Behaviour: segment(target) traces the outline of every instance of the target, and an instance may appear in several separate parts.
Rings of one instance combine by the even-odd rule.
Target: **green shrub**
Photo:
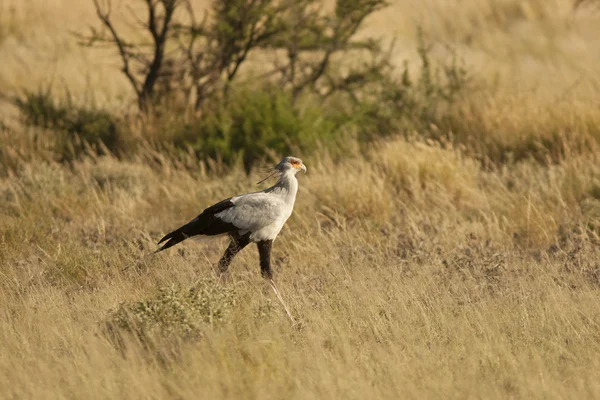
[[[416,131],[433,139],[439,139],[439,131],[431,132],[431,125],[441,126],[446,119],[455,114],[453,107],[460,103],[462,97],[468,90],[472,92],[471,78],[455,54],[446,62],[436,66],[431,58],[432,47],[419,29],[417,51],[420,58],[420,66],[418,76],[413,76],[409,71],[409,66],[406,61],[399,78],[391,75],[382,76],[377,86],[357,104],[352,114],[359,125],[362,139],[369,140],[405,132]]]
[[[26,91],[22,97],[15,98],[14,102],[20,112],[23,122],[27,125],[43,128],[49,132],[57,135],[57,150],[62,153],[63,159],[73,159],[85,150],[88,145],[98,147],[102,144],[111,151],[118,151],[119,135],[117,121],[115,117],[107,111],[99,109],[94,106],[84,107],[76,105],[68,94],[65,100],[57,100],[50,89],[41,89],[36,91]]]
[[[306,153],[322,146],[335,150],[343,149],[343,137],[348,135],[349,123],[341,117],[341,111],[331,107],[327,108],[313,97],[309,95],[294,102],[291,93],[272,86],[258,88],[242,88],[231,92],[228,99],[214,105],[199,119],[183,126],[177,134],[175,141],[180,146],[189,145],[202,157],[220,158],[227,164],[233,163],[237,160],[241,160],[247,170],[257,161],[262,161],[268,156],[274,154],[278,156],[295,152]]]
[[[106,333],[113,344],[118,347],[123,347],[127,337],[138,341],[148,350],[158,351],[174,343],[201,338],[206,329],[224,322],[235,305],[234,292],[231,288],[218,285],[213,281],[206,280],[187,290],[174,286],[159,289],[158,295],[151,299],[121,305],[118,309],[110,315],[106,324]]]
[[[430,57],[431,48],[421,36],[418,51],[421,57],[421,68],[418,77],[413,79],[406,64],[400,79],[385,74],[370,83],[360,98],[349,99],[348,93],[342,92],[324,97],[308,92],[297,98],[292,90],[271,84],[232,88],[226,97],[214,100],[199,117],[177,128],[172,138],[177,147],[190,147],[201,157],[219,158],[227,165],[240,160],[248,171],[256,161],[261,161],[270,154],[309,153],[323,146],[333,156],[343,153],[347,148],[348,138],[358,138],[361,143],[366,144],[378,138],[416,130],[435,139],[429,131],[431,125],[438,124],[452,112],[452,108],[469,85],[469,77],[454,57],[449,63],[434,67]]]

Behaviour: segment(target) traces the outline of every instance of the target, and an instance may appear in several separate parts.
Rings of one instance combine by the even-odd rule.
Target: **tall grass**
[[[111,57],[77,48],[67,28],[80,29],[94,19],[92,3],[4,1],[0,21],[14,21],[0,40],[0,91],[14,95],[52,84],[67,86],[71,99],[53,99],[52,107],[74,113],[87,107],[90,92],[99,111],[118,116],[131,135],[117,155],[79,141],[81,128],[65,129],[62,136],[50,135],[50,127],[25,125],[8,101],[0,105],[0,398],[596,398],[600,396],[600,264],[600,163],[598,147],[598,17],[593,0],[574,8],[574,1],[458,1],[391,2],[391,9],[371,17],[364,34],[398,35],[395,58],[408,61],[408,70],[416,85],[423,68],[417,49],[417,25],[433,46],[429,52],[433,69],[450,64],[457,55],[474,81],[453,103],[443,103],[426,123],[393,125],[384,139],[364,141],[356,130],[340,137],[343,147],[313,146],[310,152],[292,145],[319,141],[337,119],[319,119],[329,111],[307,107],[307,113],[280,121],[251,110],[261,97],[238,103],[241,116],[254,113],[256,126],[270,118],[274,130],[292,129],[294,144],[265,155],[278,158],[286,150],[304,159],[309,173],[301,176],[295,211],[273,247],[275,280],[298,323],[295,327],[260,276],[257,251],[249,246],[234,260],[229,281],[217,282],[213,270],[226,245],[224,241],[190,242],[151,257],[157,239],[217,200],[259,188],[253,184],[263,177],[256,165],[199,157],[199,153],[232,145],[223,141],[233,114],[216,108],[210,121],[214,141],[178,150],[170,144],[196,126],[184,119],[132,120],[127,115],[133,103]],[[67,162],[56,155],[58,141],[80,145],[82,150]],[[377,116],[375,107],[348,116],[357,120]],[[260,70],[259,58],[244,73]]]
[[[354,152],[337,164],[322,155],[307,158],[310,173],[302,177],[296,211],[275,247],[275,277],[301,328],[291,328],[279,304],[259,277],[255,249],[246,249],[234,263],[230,281],[218,292],[218,282],[205,282],[226,243],[187,243],[172,252],[146,258],[159,235],[192,217],[202,206],[234,193],[251,190],[257,174],[248,178],[238,169],[224,175],[196,175],[169,163],[157,167],[105,157],[77,162],[73,169],[53,163],[26,163],[15,176],[1,180],[2,296],[2,391],[8,397],[54,396],[227,398],[268,397],[463,397],[467,396],[594,397],[598,394],[598,289],[600,273],[598,266],[598,159],[581,156],[548,168],[532,162],[509,171],[486,172],[459,151],[412,140],[395,140],[378,144],[367,157]],[[174,285],[184,288],[212,289],[203,296],[218,306],[222,292],[234,300],[234,307],[210,324],[180,292],[159,295],[158,288]],[[166,337],[151,326],[119,331],[120,347],[103,329],[121,303],[169,329]],[[150,314],[134,305],[143,299]],[[188,326],[202,335],[186,336]],[[113,330],[135,322],[120,322]],[[188,322],[180,326],[176,314]]]

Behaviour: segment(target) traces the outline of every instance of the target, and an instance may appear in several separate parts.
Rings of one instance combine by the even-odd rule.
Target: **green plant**
[[[470,75],[459,60],[454,51],[450,49],[452,57],[448,62],[438,65],[434,64],[431,55],[433,47],[419,28],[418,35],[417,50],[420,60],[419,74],[410,74],[408,62],[405,62],[399,78],[390,74],[382,75],[377,84],[357,106],[354,115],[363,121],[359,124],[364,128],[361,132],[364,139],[372,139],[377,137],[386,136],[408,131],[417,131],[434,139],[441,139],[436,132],[431,132],[432,125],[443,125],[445,120],[454,113],[453,107],[460,103],[461,96],[469,90],[473,89]]]
[[[86,150],[86,146],[95,146],[102,145],[111,150],[117,150],[119,142],[119,131],[116,118],[108,112],[93,106],[84,107],[76,105],[67,92],[66,100],[56,100],[50,88],[33,91],[26,91],[23,96],[14,99],[14,103],[19,110],[24,124],[41,128],[57,134],[57,149],[64,159],[73,159]]]
[[[125,342],[125,337],[129,336],[140,342],[146,348],[155,350],[162,345],[170,341],[191,340],[200,338],[205,330],[220,323],[224,323],[235,304],[234,292],[232,288],[220,286],[215,281],[203,280],[190,289],[184,289],[174,286],[160,288],[157,297],[132,303],[123,304],[109,316],[106,322],[106,332],[111,342],[117,346],[123,346]]]
[[[274,86],[255,88],[241,88],[232,92],[228,99],[213,105],[202,117],[182,126],[176,135],[176,143],[181,146],[189,145],[202,157],[220,158],[229,165],[240,159],[247,171],[255,162],[260,161],[273,154],[287,154],[293,151],[308,153],[323,145],[329,148],[342,150],[345,121],[331,109],[325,110],[312,96],[295,103],[290,92],[282,90]]]
[[[228,96],[215,98],[205,109],[199,118],[192,118],[187,123],[159,128],[174,130],[170,138],[177,147],[190,147],[201,157],[220,159],[226,164],[233,164],[240,160],[248,171],[255,162],[263,160],[272,153],[285,154],[294,151],[309,153],[322,146],[326,147],[331,155],[341,154],[346,149],[347,137],[357,137],[363,145],[379,138],[410,131],[417,130],[435,139],[442,139],[429,132],[431,124],[441,124],[465,90],[469,87],[469,77],[455,57],[448,63],[435,68],[430,55],[432,49],[421,33],[418,49],[421,59],[421,68],[417,77],[411,76],[407,63],[399,80],[373,64],[368,85],[361,86],[361,94],[356,93],[347,86],[344,90],[326,95],[305,91],[300,95],[292,88],[284,84],[268,84],[246,85],[230,89]]]

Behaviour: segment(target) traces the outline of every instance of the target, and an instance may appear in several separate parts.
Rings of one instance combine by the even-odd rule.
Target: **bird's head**
[[[282,159],[279,164],[275,167],[276,170],[282,173],[289,171],[293,172],[294,176],[300,169],[306,173],[307,170],[301,159],[294,157],[289,156]]]
[[[301,159],[294,157],[289,156],[282,159],[273,169],[271,174],[259,182],[257,183],[259,184],[272,177],[273,176],[277,175],[281,176],[290,174],[295,175],[298,171],[303,170],[306,174],[307,168],[303,163]]]

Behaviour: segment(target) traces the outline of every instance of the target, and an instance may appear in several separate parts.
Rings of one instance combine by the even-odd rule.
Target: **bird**
[[[262,278],[269,279],[276,294],[280,297],[279,293],[273,281],[273,275],[271,265],[271,251],[273,243],[287,220],[292,215],[298,189],[298,181],[295,175],[300,171],[306,173],[307,169],[301,159],[287,155],[273,169],[271,174],[257,184],[259,184],[274,176],[278,176],[277,182],[272,186],[264,190],[231,197],[221,201],[207,208],[188,223],[164,236],[157,244],[165,243],[155,253],[163,251],[191,237],[198,236],[216,236],[229,235],[230,243],[218,263],[218,273],[221,275],[226,273],[233,258],[250,243],[257,243]]]

